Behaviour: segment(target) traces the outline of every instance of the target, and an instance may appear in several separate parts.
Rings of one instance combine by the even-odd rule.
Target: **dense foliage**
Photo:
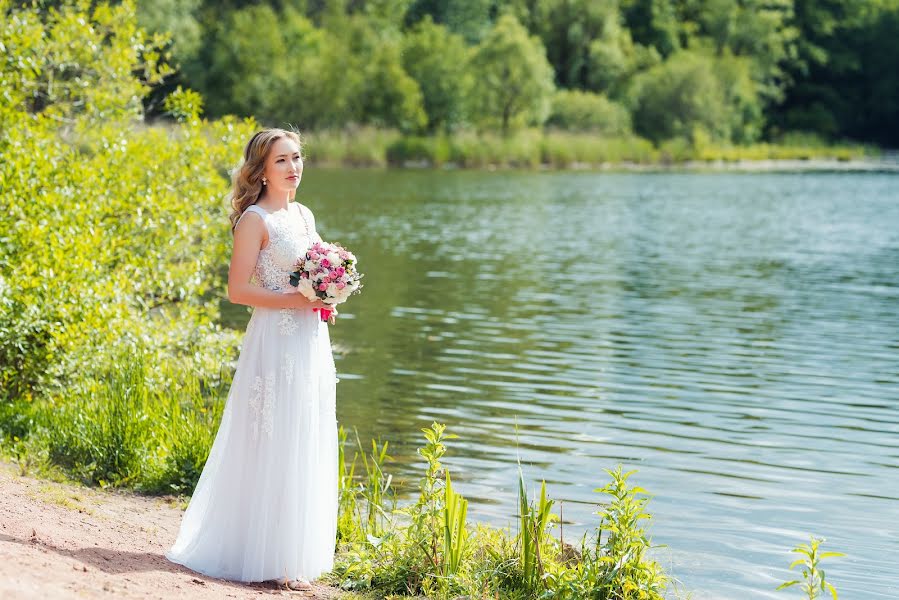
[[[235,337],[218,326],[218,304],[207,297],[219,297],[229,241],[226,214],[227,171],[254,125],[231,118],[209,123],[197,118],[202,103],[195,93],[178,91],[167,98],[166,110],[181,121],[176,127],[150,128],[143,125],[143,101],[149,86],[167,74],[160,52],[165,40],[145,35],[137,26],[133,6],[83,3],[45,10],[19,9],[2,0],[0,79],[0,207],[0,403],[0,432],[6,440],[27,438],[32,431],[65,413],[65,406],[103,396],[103,387],[113,366],[131,363],[137,353],[146,357],[148,394],[177,390],[180,368],[199,372],[205,385],[215,385],[233,354]],[[77,411],[83,421],[91,414]]]
[[[181,84],[203,93],[212,116],[228,114],[252,115],[266,122],[298,124],[301,129],[367,124],[419,133],[469,128],[506,130],[526,125],[579,126],[570,120],[571,96],[554,94],[554,89],[591,97],[578,102],[626,111],[630,117],[615,123],[632,123],[637,132],[654,140],[700,137],[737,144],[779,139],[784,132],[798,130],[818,134],[823,140],[852,139],[899,147],[899,0],[407,0],[273,0],[265,2],[194,0],[140,1],[139,16],[150,30],[171,32],[178,75],[168,78],[168,86]]]

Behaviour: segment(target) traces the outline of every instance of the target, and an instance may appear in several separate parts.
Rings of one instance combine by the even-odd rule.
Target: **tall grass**
[[[397,500],[392,483],[392,476],[384,472],[384,464],[393,459],[387,454],[388,442],[381,443],[380,440],[371,440],[371,453],[360,452],[354,453],[352,460],[347,464],[345,450],[348,444],[346,431],[342,426],[338,432],[338,515],[338,538],[343,540],[366,539],[370,536],[378,537],[390,527]],[[360,459],[363,466],[362,480],[356,481],[356,467]],[[362,449],[363,445],[356,434],[356,447]]]
[[[650,163],[656,159],[656,152],[649,141],[636,137],[606,137],[593,134],[578,134],[556,131],[524,130],[509,136],[494,134],[477,134],[473,132],[460,132],[452,136],[416,137],[399,138],[387,148],[387,162],[394,166],[422,165],[431,166],[441,166],[447,164],[465,168],[535,168],[543,166],[562,168],[597,166],[612,163]]]
[[[401,137],[397,130],[368,127],[353,127],[344,129],[311,132],[303,136],[304,146],[304,153],[310,161],[316,164],[332,166],[368,167],[382,167],[387,165],[387,148]]]
[[[643,165],[675,164],[693,161],[707,162],[720,161],[726,162],[793,159],[826,159],[847,160],[863,158],[877,153],[875,148],[851,143],[833,144],[812,135],[795,133],[784,136],[775,143],[758,143],[739,146],[714,142],[699,134],[695,140],[679,138],[667,140],[656,147],[649,140],[633,135],[611,136],[586,132],[579,133],[550,129],[524,129],[507,136],[487,132],[461,131],[430,136],[405,135],[395,130],[383,130],[370,127],[360,127],[344,130],[315,132],[308,134],[306,152],[310,161],[318,164],[352,166],[407,166],[477,168],[552,168],[556,169],[589,168],[632,164]]]
[[[330,580],[346,589],[369,590],[380,596],[394,594],[423,595],[429,598],[554,598],[661,599],[669,579],[648,555],[650,543],[641,523],[649,516],[645,509],[647,500],[640,488],[628,485],[629,472],[609,471],[613,481],[597,490],[611,499],[600,511],[601,518],[589,543],[585,534],[580,552],[551,536],[551,528],[559,521],[544,482],[536,499],[529,502],[523,477],[519,476],[519,531],[515,537],[508,530],[481,525],[470,527],[466,522],[467,501],[454,489],[451,475],[441,462],[447,450],[445,442],[455,436],[447,434],[443,425],[435,423],[424,432],[424,443],[417,452],[424,460],[424,475],[419,481],[417,502],[393,512],[396,517],[379,536],[342,536],[336,562]],[[345,530],[363,533],[365,515],[342,503],[341,524],[352,518],[358,522]],[[355,486],[369,485],[360,477]],[[357,441],[357,454],[365,450]]]
[[[223,376],[213,383],[202,381],[187,368],[172,364],[156,365],[151,372],[140,354],[122,358],[106,371],[44,401],[35,401],[31,408],[32,424],[22,435],[34,454],[41,457],[43,464],[34,464],[36,468],[58,468],[74,478],[91,485],[126,487],[149,493],[189,493],[193,490],[207,458],[222,411],[228,380]]]

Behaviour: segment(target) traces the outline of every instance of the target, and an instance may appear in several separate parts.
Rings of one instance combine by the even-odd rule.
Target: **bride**
[[[336,533],[337,503],[337,435],[335,409],[336,378],[327,325],[313,309],[325,306],[292,292],[288,279],[296,261],[314,241],[320,241],[311,210],[292,200],[303,173],[300,138],[293,132],[270,128],[256,133],[245,147],[242,165],[235,173],[232,196],[233,248],[228,279],[229,300],[253,307],[219,429],[203,471],[184,516],[176,542],[166,555],[168,559],[209,576],[247,582],[275,580],[293,589],[310,589],[309,581],[332,568]]]

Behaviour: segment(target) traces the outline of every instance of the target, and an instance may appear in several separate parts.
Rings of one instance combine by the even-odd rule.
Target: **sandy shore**
[[[312,594],[282,590],[273,584],[240,584],[206,577],[169,562],[163,554],[175,539],[183,510],[170,500],[97,490],[18,476],[12,466],[0,464],[0,597],[6,600],[90,598],[167,599],[181,598],[202,599],[235,598],[242,599],[281,596],[328,599],[340,597],[336,590],[317,584]]]

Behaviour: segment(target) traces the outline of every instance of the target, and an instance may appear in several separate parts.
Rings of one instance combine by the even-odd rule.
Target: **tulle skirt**
[[[216,438],[183,520],[177,540],[166,556],[170,560],[212,577],[248,582],[303,577],[311,580],[332,568],[336,536],[337,506],[337,430],[335,410],[336,375],[327,325],[313,311],[256,308],[248,325],[237,366]]]

